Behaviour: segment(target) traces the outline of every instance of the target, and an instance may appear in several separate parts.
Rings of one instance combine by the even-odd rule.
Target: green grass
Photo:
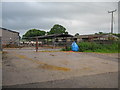
[[[62,51],[71,51],[71,47],[67,47],[67,49],[63,48],[63,49],[60,50]]]
[[[99,44],[92,42],[80,42],[82,43],[78,43],[80,53],[81,52],[93,52],[106,53],[118,53],[119,51],[117,50],[119,50],[118,46],[119,42],[114,42],[111,44]],[[66,49],[61,49],[64,51],[69,51],[72,49],[70,47]]]
[[[105,53],[118,53],[118,51],[106,50],[97,50],[95,51],[87,50],[83,52],[92,52]]]

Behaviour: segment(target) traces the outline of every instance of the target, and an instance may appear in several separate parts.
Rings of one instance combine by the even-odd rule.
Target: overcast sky
[[[27,30],[35,28],[38,29],[48,31],[52,28],[54,24],[59,24],[65,27],[68,32],[73,35],[76,33],[83,34],[90,34],[98,32],[106,32],[106,33],[110,32],[110,28],[111,14],[108,14],[108,10],[112,11],[110,10],[118,9],[118,3],[116,2],[106,2],[108,3],[102,2],[78,2],[80,3],[74,2],[3,2],[2,5],[2,27],[6,28],[20,32],[20,35],[23,35]],[[118,31],[118,24],[117,22],[118,18],[117,11],[114,15],[114,32],[117,33]]]

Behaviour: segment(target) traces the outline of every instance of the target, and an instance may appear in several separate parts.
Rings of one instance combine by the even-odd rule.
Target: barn
[[[0,26],[0,30],[1,36],[0,35],[1,43],[2,46],[9,45],[19,45],[19,38],[20,40],[19,32],[18,32],[4,28],[1,28]]]
[[[74,37],[74,39],[77,41],[75,42],[80,42],[84,41],[82,42],[86,41],[89,42],[87,41],[92,42],[105,43],[112,42],[113,41],[117,41],[119,38],[117,36],[110,34],[91,34],[87,35],[79,35]]]
[[[2,45],[1,40],[2,34],[2,30],[0,28],[0,51],[2,51]]]

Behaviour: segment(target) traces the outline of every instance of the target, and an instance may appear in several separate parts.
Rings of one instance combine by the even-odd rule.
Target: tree
[[[67,33],[66,28],[61,25],[57,24],[55,24],[51,29],[49,32],[47,32],[48,35],[53,34],[68,34],[68,31]]]
[[[95,33],[96,36],[98,33]]]
[[[76,33],[75,36],[79,36],[79,33]]]
[[[99,34],[103,34],[103,32],[99,32]]]
[[[45,35],[47,33],[45,31],[34,29],[30,29],[32,30],[28,30],[23,36],[23,38],[26,37],[32,37]]]

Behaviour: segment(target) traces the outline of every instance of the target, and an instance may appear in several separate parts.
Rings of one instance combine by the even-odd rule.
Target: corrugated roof
[[[51,35],[39,36],[36,37],[41,38],[47,38],[45,39],[49,38],[62,37],[73,37],[73,35],[67,34],[51,34]]]
[[[58,37],[73,37],[73,35],[67,34],[50,34],[52,35],[47,35],[34,37],[26,37],[29,38],[33,38],[46,39]]]
[[[11,30],[4,28],[0,27],[0,29],[9,31],[15,33],[19,33],[19,32]]]
[[[112,35],[108,34],[91,34],[89,35],[83,35],[75,36],[75,38],[87,38],[91,37],[95,38],[102,37],[108,37]],[[116,37],[117,39],[117,36],[113,35],[112,36],[112,37]]]

